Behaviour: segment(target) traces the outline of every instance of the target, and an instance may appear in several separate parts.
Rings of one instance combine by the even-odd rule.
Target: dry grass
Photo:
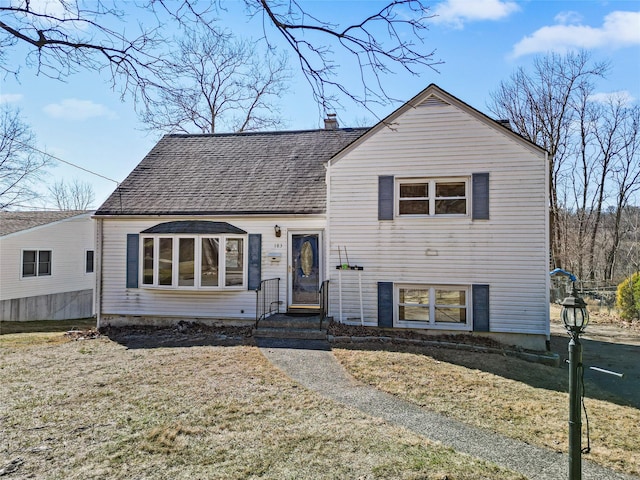
[[[69,330],[81,330],[94,328],[96,325],[96,318],[85,318],[87,319],[65,320],[52,320],[30,321],[0,321],[0,335],[19,333],[50,332],[65,332]]]
[[[559,376],[557,369],[495,354],[478,353],[432,348],[399,347],[393,351],[379,350],[372,346],[370,350],[346,349],[334,349],[334,354],[352,375],[364,382],[424,407],[470,424],[485,428],[536,445],[565,452],[568,444],[567,434],[568,398],[566,391],[566,378]],[[583,457],[625,473],[640,474],[640,410],[605,401],[586,398],[586,403],[590,420],[592,451]],[[599,399],[605,395],[600,391]]]
[[[589,325],[609,325],[633,332],[640,332],[640,321],[628,320],[623,320],[615,308],[602,307],[587,299],[587,308],[589,312]],[[562,307],[558,304],[552,303],[550,306],[550,317],[552,323],[561,324],[561,311]]]
[[[305,390],[271,366],[254,346],[212,346],[129,349],[106,338],[71,342],[59,336],[9,335],[0,337],[0,469],[9,464],[18,469],[6,478],[124,479],[261,478],[269,479],[310,478],[479,479],[515,479],[523,477],[436,445],[408,431],[387,424]]]

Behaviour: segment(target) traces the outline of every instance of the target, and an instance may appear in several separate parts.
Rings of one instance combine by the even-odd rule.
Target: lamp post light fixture
[[[582,396],[580,379],[583,371],[582,356],[582,346],[578,337],[583,333],[588,323],[589,316],[585,301],[577,295],[574,282],[572,293],[561,302],[562,308],[561,317],[565,327],[571,338],[568,349],[569,353],[569,395],[570,399],[569,412],[569,480],[581,480],[581,438],[582,432],[580,404]]]

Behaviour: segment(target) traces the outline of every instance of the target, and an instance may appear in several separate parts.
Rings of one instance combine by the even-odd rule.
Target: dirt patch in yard
[[[99,330],[102,334],[130,349],[178,347],[201,346],[214,346],[253,345],[253,340],[251,336],[252,326],[240,327],[207,325],[195,322],[181,321],[174,326],[168,327],[153,327],[149,326],[141,327],[136,326],[118,327],[107,327]]]

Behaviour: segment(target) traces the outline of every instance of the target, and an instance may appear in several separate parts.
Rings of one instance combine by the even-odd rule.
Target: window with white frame
[[[209,289],[240,288],[245,286],[246,247],[247,243],[243,236],[215,235],[197,235],[193,236],[179,235],[172,236],[162,235],[143,235],[141,239],[142,271],[142,286],[193,289]]]
[[[465,176],[455,178],[432,178],[410,179],[397,179],[398,184],[397,214],[401,216],[437,216],[441,215],[460,216],[466,216],[469,210],[468,205],[468,198],[469,180]]]
[[[52,250],[23,250],[22,255],[22,277],[50,276],[51,272]]]
[[[85,273],[93,273],[94,271],[94,251],[92,250],[86,250],[85,255]]]
[[[470,293],[470,286],[450,285],[423,285],[417,284],[415,285],[396,285],[396,325],[401,327],[424,328],[462,329],[467,330],[471,328],[470,309],[469,303]]]

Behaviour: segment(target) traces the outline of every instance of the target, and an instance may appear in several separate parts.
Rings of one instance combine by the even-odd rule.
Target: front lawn
[[[368,345],[356,345],[349,348],[334,349],[334,354],[350,374],[365,383],[414,403],[426,409],[438,412],[466,423],[487,429],[532,444],[563,452],[568,449],[568,401],[566,369],[541,365],[501,355],[438,348]],[[592,385],[587,385],[585,402],[590,426],[591,452],[582,457],[625,473],[640,475],[640,409],[615,403],[616,398]],[[586,424],[583,415],[583,447],[586,447]]]
[[[90,340],[71,340],[59,333],[39,334],[6,334],[0,337],[0,469],[16,470],[6,478],[125,479],[263,478],[268,479],[326,478],[399,479],[522,479],[522,476],[432,443],[404,429],[398,428],[312,393],[287,378],[250,345],[129,348],[103,337]]]

